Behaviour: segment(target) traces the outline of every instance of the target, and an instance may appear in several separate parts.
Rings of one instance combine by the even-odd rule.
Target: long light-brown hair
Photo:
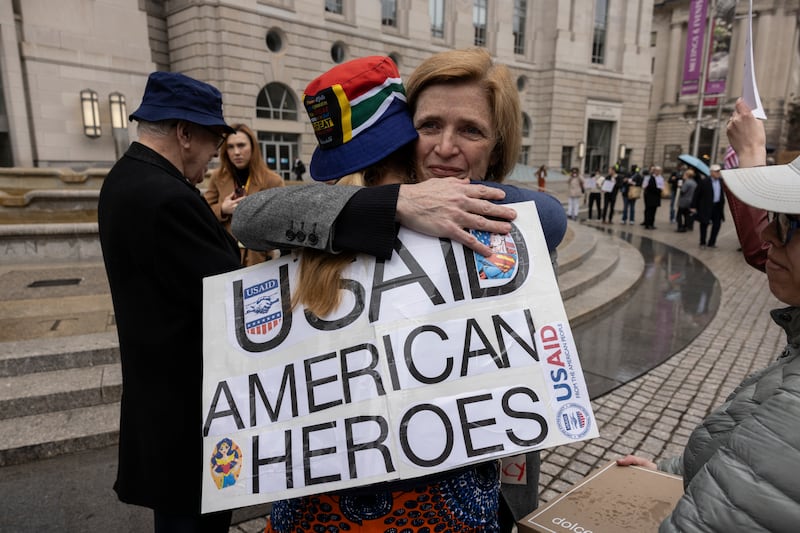
[[[266,188],[269,182],[268,175],[278,175],[268,167],[263,159],[258,141],[255,133],[247,125],[239,123],[231,126],[238,133],[244,133],[249,140],[251,147],[251,157],[248,165],[249,173],[249,178],[252,184],[260,189]],[[228,156],[227,141],[220,150],[220,164],[218,178],[221,181],[226,178],[233,180],[236,173],[236,168]]]
[[[496,138],[493,156],[484,180],[500,182],[512,171],[518,160],[521,147],[521,132],[522,116],[518,92],[508,68],[502,64],[495,63],[489,53],[484,48],[468,48],[470,49],[450,50],[435,54],[424,61],[413,71],[406,84],[407,100],[413,116],[416,110],[417,98],[429,86],[443,84],[458,84],[468,82],[478,82],[486,93],[492,114],[491,118]]]
[[[353,252],[345,252],[334,254],[315,249],[305,248],[300,251],[300,263],[295,290],[292,299],[292,308],[302,304],[305,310],[319,317],[326,316],[340,306],[342,297],[342,273],[347,266],[355,260],[357,254]],[[371,186],[389,182],[394,183],[412,183],[411,168],[413,142],[391,154],[379,162],[360,172],[348,175],[338,180],[337,185]],[[365,220],[365,225],[370,222]]]

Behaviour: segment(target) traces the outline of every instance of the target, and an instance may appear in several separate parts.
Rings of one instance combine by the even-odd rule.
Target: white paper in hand
[[[746,50],[745,57],[745,70],[744,74],[742,96],[744,101],[751,110],[754,117],[761,119],[767,118],[763,109],[758,90],[755,77],[753,54],[752,31],[752,0],[750,0],[749,5],[748,27],[745,46]]]

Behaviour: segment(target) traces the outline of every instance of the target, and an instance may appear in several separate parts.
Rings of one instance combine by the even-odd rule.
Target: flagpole
[[[698,88],[698,103],[692,154],[694,157],[698,157],[701,125],[705,95],[705,89],[707,81],[707,76],[709,53],[709,49],[711,44],[713,23],[714,17],[716,13],[716,0],[711,0],[706,14],[707,20],[707,28],[704,38],[701,71],[700,84]]]

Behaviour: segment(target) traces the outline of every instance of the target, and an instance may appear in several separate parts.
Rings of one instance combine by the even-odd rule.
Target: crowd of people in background
[[[700,248],[716,248],[716,240],[724,219],[725,199],[720,180],[722,167],[717,163],[704,168],[695,168],[679,161],[666,178],[661,166],[654,165],[644,169],[634,164],[625,169],[618,165],[610,166],[605,173],[597,170],[581,178],[579,168],[572,168],[567,179],[567,215],[570,220],[580,220],[579,214],[582,207],[586,207],[586,220],[596,220],[604,224],[613,224],[619,198],[622,204],[619,223],[623,225],[632,225],[636,222],[637,200],[643,197],[642,225],[645,229],[654,230],[657,211],[663,205],[669,209],[669,222],[672,229],[680,233],[693,232],[696,220],[699,230],[698,241]]]

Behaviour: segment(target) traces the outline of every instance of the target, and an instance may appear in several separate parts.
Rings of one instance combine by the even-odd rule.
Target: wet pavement
[[[720,286],[713,274],[700,260],[682,250],[628,230],[599,229],[611,232],[639,249],[645,263],[645,271],[641,281],[622,303],[601,317],[574,329],[573,333],[591,398],[596,398],[647,372],[687,346],[713,319],[720,302]]]

